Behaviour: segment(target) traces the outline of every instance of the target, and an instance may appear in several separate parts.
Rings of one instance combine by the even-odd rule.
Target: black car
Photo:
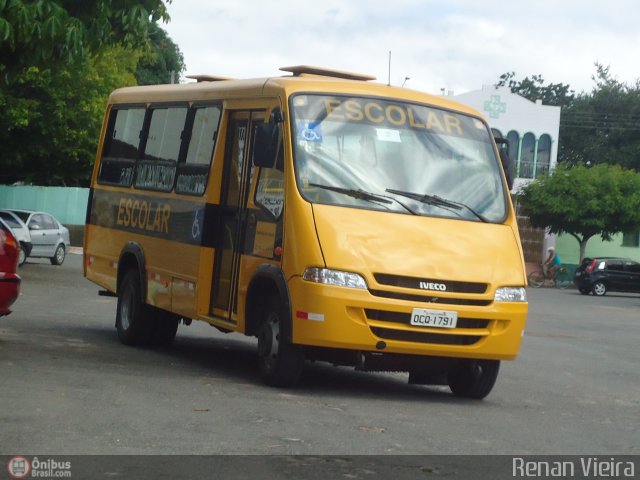
[[[574,282],[581,293],[586,295],[592,292],[595,295],[600,296],[605,295],[608,291],[629,292],[635,292],[640,293],[640,263],[626,258],[608,257],[599,257],[597,258],[585,258],[574,274]]]

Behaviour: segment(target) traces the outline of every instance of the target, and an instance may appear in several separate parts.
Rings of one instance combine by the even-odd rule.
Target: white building
[[[493,130],[509,141],[509,152],[516,166],[516,177],[513,191],[517,192],[522,185],[555,167],[557,159],[560,117],[560,107],[543,105],[540,100],[533,102],[511,92],[508,87],[496,87],[492,85],[485,85],[482,89],[453,96],[455,100],[472,107],[484,114]]]

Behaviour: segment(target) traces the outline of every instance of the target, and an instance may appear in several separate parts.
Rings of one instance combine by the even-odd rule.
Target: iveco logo
[[[441,283],[426,282],[422,281],[420,282],[419,283],[419,288],[422,289],[427,290],[446,291],[447,289],[446,285]]]

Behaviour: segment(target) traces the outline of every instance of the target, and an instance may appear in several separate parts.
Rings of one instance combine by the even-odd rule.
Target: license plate
[[[414,326],[423,326],[443,328],[455,328],[457,323],[457,312],[453,311],[444,311],[425,309],[413,309],[410,321],[410,324]]]

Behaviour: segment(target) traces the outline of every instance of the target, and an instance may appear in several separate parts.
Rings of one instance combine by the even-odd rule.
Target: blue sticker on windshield
[[[313,142],[320,143],[323,141],[322,128],[321,124],[317,123],[309,122],[297,122],[298,140],[309,142]]]

